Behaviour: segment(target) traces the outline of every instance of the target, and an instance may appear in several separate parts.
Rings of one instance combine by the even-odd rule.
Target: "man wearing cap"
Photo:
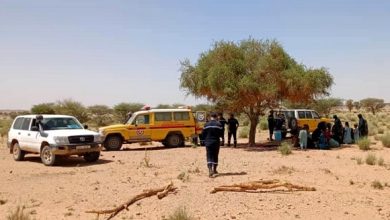
[[[204,139],[205,144],[206,148],[207,164],[207,166],[209,170],[209,177],[213,177],[213,175],[218,173],[217,171],[218,161],[218,157],[220,146],[220,139],[222,136],[223,132],[221,124],[217,121],[217,114],[215,113],[211,113],[211,116],[210,121],[207,122],[204,127],[202,132],[202,136]]]

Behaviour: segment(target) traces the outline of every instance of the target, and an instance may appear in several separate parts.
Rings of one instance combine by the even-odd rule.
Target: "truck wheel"
[[[298,123],[296,118],[292,118],[290,122],[290,129],[297,129],[298,127]]]
[[[52,153],[50,146],[46,145],[45,145],[42,150],[41,153],[41,160],[44,165],[49,166],[53,166],[55,164],[56,160],[56,155]]]
[[[119,136],[111,136],[107,137],[104,143],[104,148],[109,151],[113,151],[120,150],[123,142],[121,137]]]
[[[84,156],[83,156],[85,161],[90,162],[96,162],[99,158],[100,156],[100,152],[92,152],[84,154]]]
[[[23,160],[25,155],[25,151],[21,150],[19,145],[20,144],[16,143],[13,145],[13,149],[12,151],[14,160],[17,161],[21,161]]]
[[[169,135],[166,139],[166,142],[169,147],[178,147],[183,145],[184,143],[182,136],[177,134],[173,134]]]

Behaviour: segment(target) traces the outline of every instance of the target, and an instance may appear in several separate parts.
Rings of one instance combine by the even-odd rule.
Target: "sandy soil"
[[[23,204],[34,219],[96,219],[96,215],[84,213],[86,210],[111,208],[126,201],[143,190],[162,186],[172,181],[178,188],[178,192],[158,201],[155,197],[145,199],[129,207],[129,211],[124,211],[114,219],[166,219],[179,207],[183,207],[196,219],[370,219],[390,219],[390,187],[385,186],[383,190],[375,189],[370,184],[375,180],[390,184],[390,166],[369,165],[365,164],[358,165],[354,158],[365,158],[369,152],[383,158],[386,164],[390,164],[390,149],[382,148],[378,141],[372,150],[364,153],[354,145],[328,151],[312,150],[304,151],[294,150],[290,156],[283,156],[272,147],[261,146],[254,148],[247,148],[244,143],[237,148],[222,148],[220,152],[220,162],[219,171],[221,175],[212,179],[208,178],[205,160],[205,151],[204,147],[164,148],[156,144],[147,150],[150,166],[145,165],[145,148],[138,145],[127,145],[125,150],[117,152],[102,152],[101,160],[95,164],[88,164],[81,158],[73,157],[54,167],[45,167],[37,156],[31,155],[22,162],[14,162],[4,145],[0,149],[0,219],[4,219],[10,211]],[[229,184],[256,180],[261,179],[279,179],[302,185],[316,187],[316,192],[268,193],[242,193],[222,192],[210,194],[213,187]],[[182,180],[178,179],[178,175],[184,172],[186,177]]]

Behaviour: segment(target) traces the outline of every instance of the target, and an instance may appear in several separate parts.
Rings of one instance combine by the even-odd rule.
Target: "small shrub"
[[[287,143],[288,142],[284,142],[278,147],[278,151],[283,155],[288,155],[292,153],[292,148],[291,144]]]
[[[366,164],[371,165],[375,165],[377,161],[377,159],[375,155],[373,154],[368,154],[365,161],[366,161]]]
[[[382,136],[380,135],[375,135],[374,138],[376,141],[380,141],[382,138]]]
[[[368,133],[369,136],[373,136],[377,134],[378,134],[378,128],[376,127],[370,127]]]
[[[374,189],[378,189],[383,190],[384,187],[383,186],[381,182],[377,180],[376,180],[372,182],[371,185]]]
[[[10,213],[7,217],[7,220],[29,220],[31,219],[29,214],[24,212],[25,208],[26,207],[21,206],[17,206],[15,210]]]
[[[359,149],[364,150],[365,150],[365,151],[370,149],[370,145],[371,143],[369,139],[367,138],[362,138],[360,139],[359,139],[357,143],[359,147]]]
[[[267,120],[261,120],[259,126],[260,126],[260,130],[268,130],[268,124]]]
[[[362,158],[357,158],[356,160],[358,165],[364,164],[363,163],[363,162]]]
[[[387,133],[381,137],[381,140],[384,147],[390,148],[390,133]]]
[[[380,166],[384,166],[384,160],[381,156],[378,160],[377,164]]]
[[[239,138],[248,138],[249,134],[249,128],[247,127],[243,127],[239,132]]]
[[[384,134],[384,128],[379,128],[378,130],[378,134]]]
[[[352,180],[349,181],[350,185],[354,185],[354,181]]]
[[[173,214],[170,215],[167,220],[191,220],[194,218],[187,212],[186,208],[182,207],[180,207],[176,209]]]
[[[145,153],[144,157],[141,162],[141,165],[146,166],[144,167],[151,168],[152,166],[152,164],[150,162],[150,157],[149,157],[146,149],[145,148]]]

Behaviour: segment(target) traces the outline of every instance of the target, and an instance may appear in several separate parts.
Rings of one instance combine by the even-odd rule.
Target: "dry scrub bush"
[[[21,206],[17,206],[15,210],[14,210],[7,216],[7,220],[29,220],[31,219],[29,214],[24,212],[25,208],[26,207]]]
[[[369,139],[367,138],[362,138],[360,139],[359,139],[357,143],[359,147],[360,151],[361,150],[367,151],[365,150],[370,150],[370,145],[371,143]]]
[[[385,164],[384,165],[384,160],[381,156],[378,160],[377,164],[380,166],[384,166]]]
[[[377,159],[375,155],[373,154],[368,154],[366,157],[365,162],[366,160],[366,164],[371,165],[375,165],[377,161]]]
[[[248,138],[249,134],[249,128],[247,127],[243,127],[239,132],[239,138]]]
[[[380,181],[376,180],[372,182],[371,185],[374,189],[378,189],[383,190],[384,187]]]
[[[284,142],[278,147],[278,151],[283,155],[288,155],[292,153],[292,148],[291,144],[287,143],[288,142]]]
[[[382,127],[378,129],[378,134],[384,134],[384,128]]]
[[[186,208],[182,207],[180,207],[176,209],[173,214],[170,215],[167,220],[191,220],[194,218],[187,212]]]
[[[390,133],[387,133],[381,137],[382,145],[385,147],[390,148]]]

